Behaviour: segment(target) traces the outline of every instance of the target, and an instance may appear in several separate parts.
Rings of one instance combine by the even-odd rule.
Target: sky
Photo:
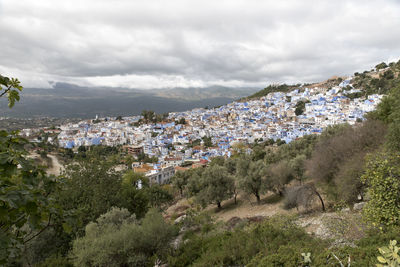
[[[370,69],[378,63],[396,61],[400,59],[400,0],[334,0],[286,0],[167,0],[0,0],[0,75],[19,78],[25,87],[49,87],[56,82],[67,82],[85,86],[111,86],[144,89],[174,87],[202,87],[215,85],[230,86],[265,86],[272,83],[285,83],[312,82],[324,80],[334,75],[348,75]]]

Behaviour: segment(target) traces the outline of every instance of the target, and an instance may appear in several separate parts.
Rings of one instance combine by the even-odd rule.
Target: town
[[[55,141],[49,138],[48,142],[57,142],[60,147],[73,149],[81,146],[104,145],[110,146],[123,145],[127,153],[137,158],[142,155],[155,159],[153,164],[144,164],[134,163],[134,170],[145,173],[149,178],[151,182],[167,183],[184,162],[191,162],[193,167],[204,166],[212,158],[218,156],[230,157],[236,145],[241,143],[248,144],[270,140],[280,143],[288,143],[304,135],[319,134],[328,126],[343,123],[354,124],[363,120],[366,113],[375,109],[384,95],[370,95],[366,98],[350,98],[345,95],[360,93],[360,89],[352,89],[350,77],[331,88],[309,88],[304,86],[286,93],[282,92],[274,92],[255,100],[239,101],[211,109],[199,108],[184,112],[171,112],[162,122],[146,123],[139,123],[143,116],[139,116],[85,120],[78,123],[71,123],[60,126],[59,130],[46,130],[60,133]],[[22,134],[27,137],[33,134],[34,129],[23,129]]]

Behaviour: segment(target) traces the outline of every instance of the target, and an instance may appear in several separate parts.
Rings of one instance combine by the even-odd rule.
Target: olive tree
[[[267,174],[267,170],[266,166],[262,160],[259,160],[255,162],[251,161],[246,157],[241,157],[237,162],[237,173],[236,173],[240,188],[246,193],[254,195],[259,203],[261,199],[261,194],[265,192],[266,188],[265,183],[266,176]]]
[[[233,193],[234,185],[234,181],[232,177],[223,166],[214,165],[207,168],[203,173],[201,177],[201,189],[197,196],[200,201],[204,204],[211,203],[215,203],[219,209],[221,206],[221,202],[232,197]]]

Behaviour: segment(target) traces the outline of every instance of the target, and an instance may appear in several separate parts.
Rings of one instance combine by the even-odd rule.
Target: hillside
[[[372,70],[360,72],[355,72],[350,81],[352,87],[344,88],[348,90],[353,88],[361,90],[363,92],[359,96],[363,95],[365,96],[373,94],[387,94],[389,90],[400,83],[400,61],[387,64],[383,62],[375,66]],[[267,95],[273,92],[287,92],[296,89],[302,89],[303,87],[314,88],[316,87],[324,89],[329,89],[340,84],[347,77],[343,76],[340,77],[334,76],[324,81],[307,84],[298,84],[294,85],[280,84],[270,85],[263,89],[249,96],[242,98],[242,100],[256,99]]]
[[[37,133],[36,141],[28,144],[15,134],[2,131],[1,146],[4,160],[0,162],[5,191],[2,217],[7,225],[3,247],[2,260],[12,266],[163,266],[346,266],[373,266],[379,262],[397,261],[399,249],[395,240],[400,240],[400,85],[397,81],[397,72],[388,77],[389,67],[385,69],[371,72],[363,78],[369,88],[374,88],[373,79],[384,79],[391,84],[379,105],[366,116],[352,124],[344,123],[327,126],[320,134],[313,133],[295,138],[287,143],[277,139],[258,139],[253,142],[234,142],[230,148],[230,156],[216,155],[207,159],[193,156],[207,147],[216,151],[211,136],[195,140],[186,147],[180,142],[168,142],[168,155],[180,153],[191,145],[193,149],[185,162],[176,168],[169,180],[155,180],[149,175],[161,175],[151,168],[162,169],[159,158],[144,154],[130,155],[123,145],[81,145],[73,150],[46,142],[57,134],[51,130]],[[48,173],[58,174],[62,164],[62,177],[46,176],[40,166],[24,157],[28,148],[35,152],[30,154],[49,167]],[[322,83],[307,85],[327,89],[340,83],[342,78],[335,77]],[[342,96],[339,108],[349,109],[351,101]],[[170,140],[176,130],[187,130],[183,127],[171,127]],[[281,86],[280,90],[290,90],[291,86]],[[23,218],[26,223],[20,224],[17,218]],[[24,227],[30,227],[29,232],[22,232]],[[174,166],[165,166],[170,173]],[[288,101],[281,96],[283,106]],[[363,95],[368,92],[359,87]],[[233,103],[242,106],[249,103]],[[215,112],[221,108],[203,112]],[[209,125],[217,120],[214,116]]]
[[[52,89],[30,88],[26,88],[22,91],[20,102],[11,110],[7,108],[7,102],[5,100],[0,101],[1,117],[5,116],[25,118],[40,117],[77,118],[94,118],[97,114],[101,117],[110,116],[130,116],[140,114],[142,110],[148,109],[153,110],[157,113],[162,113],[174,111],[182,111],[202,107],[212,107],[226,104],[257,90],[254,88],[230,88],[218,86],[205,88],[182,88],[162,89],[144,90],[121,88],[95,87],[83,87],[72,84],[64,83],[56,83]]]

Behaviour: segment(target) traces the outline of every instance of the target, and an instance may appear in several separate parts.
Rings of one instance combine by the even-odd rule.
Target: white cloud
[[[400,3],[396,1],[360,1],[310,1],[202,0],[145,0],[141,1],[77,0],[62,1],[46,0],[31,1],[27,0],[0,0],[0,70],[3,74],[20,78],[26,87],[35,86],[48,86],[48,81],[74,82],[83,85],[125,86],[135,88],[146,88],[184,86],[206,86],[212,84],[262,86],[272,82],[309,82],[327,78],[336,74],[348,74],[370,68],[379,61],[398,60],[400,53],[400,19]]]

